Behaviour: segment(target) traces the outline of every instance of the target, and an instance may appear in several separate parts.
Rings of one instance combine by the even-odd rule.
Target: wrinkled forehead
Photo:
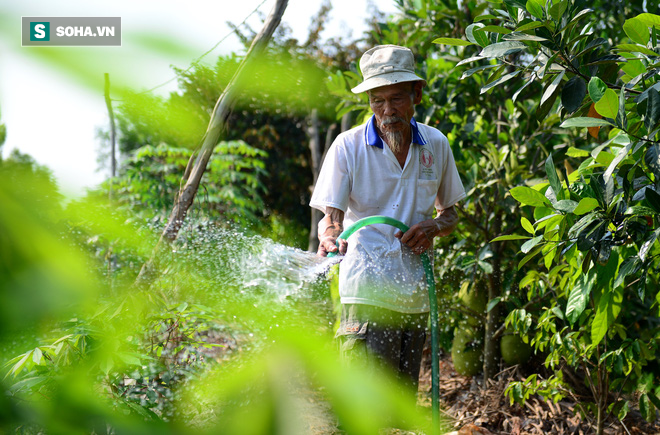
[[[413,91],[414,87],[414,82],[404,82],[375,88],[367,91],[370,98],[378,97],[381,98],[391,97],[401,95],[408,95]]]

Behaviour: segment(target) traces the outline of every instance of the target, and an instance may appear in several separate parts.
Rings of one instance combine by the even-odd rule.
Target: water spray
[[[432,348],[432,412],[433,430],[435,434],[439,429],[439,358],[438,329],[439,319],[436,294],[435,289],[435,281],[431,264],[427,252],[423,252],[421,255],[422,264],[425,272],[426,281],[428,286],[430,313]],[[347,240],[353,233],[366,226],[374,224],[388,224],[400,230],[405,233],[409,228],[407,225],[395,219],[385,216],[372,216],[359,220],[342,232],[337,239],[337,247],[340,239]],[[332,257],[338,254],[336,252],[328,253],[328,257]]]

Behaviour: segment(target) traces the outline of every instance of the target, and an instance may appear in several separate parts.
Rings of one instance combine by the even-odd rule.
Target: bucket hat
[[[413,53],[410,49],[404,47],[393,45],[380,45],[372,48],[365,52],[360,60],[360,67],[363,77],[363,82],[352,89],[352,93],[361,93],[378,87],[390,85],[403,82],[422,81],[425,87],[426,81],[415,74],[414,69],[415,65]]]

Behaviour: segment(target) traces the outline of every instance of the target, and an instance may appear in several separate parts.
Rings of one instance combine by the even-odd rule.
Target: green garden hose
[[[439,319],[435,287],[435,282],[432,267],[427,252],[422,252],[421,257],[428,287],[430,312],[432,347],[432,418],[434,431],[439,431],[439,356],[438,329]],[[405,233],[410,228],[403,223],[390,217],[377,215],[361,219],[356,222],[341,233],[337,239],[337,247],[340,239],[346,240],[354,233],[358,230],[366,226],[374,224],[387,224],[395,227]],[[328,253],[328,258],[337,255],[337,252]]]

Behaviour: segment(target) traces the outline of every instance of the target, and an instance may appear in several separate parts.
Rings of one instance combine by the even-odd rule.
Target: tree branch
[[[198,190],[201,179],[205,171],[213,150],[226,130],[226,121],[235,105],[242,88],[241,82],[247,65],[264,50],[280,22],[289,0],[277,0],[262,29],[255,37],[244,59],[215,105],[207,130],[202,140],[201,149],[190,172],[188,177],[184,178],[185,182],[177,197],[166,226],[150,258],[142,267],[134,285],[144,287],[151,282],[155,273],[159,268],[160,258],[169,249],[169,245],[175,240]]]

